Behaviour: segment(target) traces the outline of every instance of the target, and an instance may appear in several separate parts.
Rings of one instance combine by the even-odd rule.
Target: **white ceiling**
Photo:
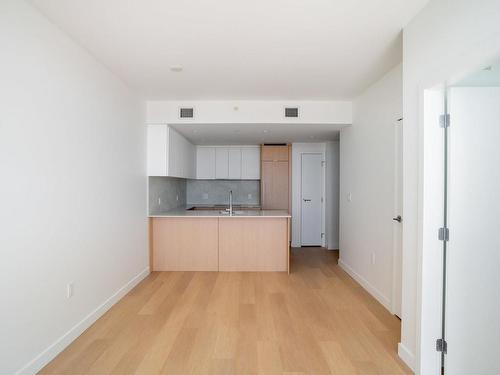
[[[177,0],[29,0],[33,5],[147,99],[311,99],[350,99],[400,61],[401,51],[400,31],[428,0]],[[181,66],[184,70],[177,74],[169,69],[173,66]]]
[[[339,139],[339,130],[344,126],[340,125],[320,124],[213,124],[178,124],[173,126],[177,131],[183,135],[194,144],[199,145],[249,145],[267,143],[319,142],[335,140]]]

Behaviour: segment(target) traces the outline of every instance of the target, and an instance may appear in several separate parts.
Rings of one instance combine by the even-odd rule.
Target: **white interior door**
[[[500,374],[500,367],[498,339],[500,335],[500,276],[499,268],[500,262],[500,153],[499,149],[500,135],[500,87],[457,87],[450,90],[449,101],[450,124],[449,133],[449,200],[448,219],[450,234],[447,256],[446,330],[447,352],[445,359],[445,374],[459,375],[472,374]]]
[[[392,305],[393,313],[401,318],[402,279],[402,155],[402,142],[403,122],[401,120],[396,122],[394,133],[394,206],[393,229],[393,301]]]
[[[323,168],[322,164],[323,158],[322,154],[310,153],[312,154],[302,154],[301,161],[301,246],[322,246],[322,208],[323,178]]]

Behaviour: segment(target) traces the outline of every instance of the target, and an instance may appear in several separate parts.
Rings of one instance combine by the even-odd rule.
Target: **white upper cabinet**
[[[260,180],[260,146],[197,146],[197,152],[196,179],[226,179],[237,180],[241,179],[256,180]]]
[[[197,147],[196,167],[196,179],[216,179],[216,149],[213,147]]]
[[[228,179],[241,179],[242,169],[241,170],[242,165],[241,164],[242,156],[241,149],[239,148],[229,148],[228,151]]]
[[[260,162],[261,164],[260,146],[254,147],[245,147],[241,149],[241,179],[245,179],[254,180],[260,179]]]
[[[147,133],[148,176],[167,176],[183,178],[195,178],[196,174],[196,148],[181,135],[167,125],[148,125]]]
[[[260,146],[195,146],[175,130],[167,125],[147,125],[147,166],[148,176],[167,176],[194,179],[228,179],[237,180],[241,179],[256,180],[260,179]]]
[[[216,149],[215,147],[216,161],[215,167],[216,173],[216,179],[228,179],[229,158],[228,149],[229,148],[223,147],[217,147]]]
[[[167,156],[168,142],[168,129],[167,125],[147,125],[147,168],[148,176],[166,176],[167,172],[168,154]]]
[[[168,176],[184,178],[195,178],[196,150],[195,146],[194,146],[175,130],[169,127],[169,137]]]

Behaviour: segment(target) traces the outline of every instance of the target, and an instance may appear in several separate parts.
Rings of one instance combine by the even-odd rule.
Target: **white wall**
[[[348,101],[182,101],[147,101],[147,124],[162,123],[174,124],[179,123],[241,123],[245,124],[260,123],[268,124],[281,123],[326,124],[352,124],[352,103]],[[194,119],[179,119],[179,110],[181,106],[194,107]],[[285,106],[299,106],[299,118],[284,118],[284,110]]]
[[[340,186],[339,182],[340,172],[340,150],[339,141],[335,141],[326,143],[326,192],[325,196],[326,208],[326,221],[325,225],[326,241],[326,245],[329,250],[339,249],[339,190]]]
[[[1,297],[0,374],[34,373],[62,349],[126,291],[148,273],[146,202],[146,171],[144,108],[140,101],[116,78],[24,1],[4,0],[0,2],[0,228],[0,293]],[[74,297],[66,299],[66,287],[68,282],[74,282]]]
[[[292,143],[292,179],[291,183],[292,191],[292,206],[291,245],[294,247],[301,247],[301,169],[301,158],[303,153],[321,153],[323,157],[323,161],[325,161],[326,153],[326,143]],[[323,205],[322,232],[325,232],[325,205]],[[324,182],[323,191],[323,196],[325,196],[326,191],[326,187]],[[323,181],[326,181],[325,172],[323,176]]]
[[[353,125],[342,129],[340,141],[340,257],[339,264],[359,282],[388,309],[391,310],[392,290],[393,246],[394,175],[394,129],[402,110],[402,66],[397,66],[365,91],[353,104]],[[348,202],[348,194],[352,195],[352,200]]]
[[[442,0],[431,0],[427,5],[410,23],[404,30],[403,37],[404,49],[403,59],[404,135],[403,146],[404,150],[403,251],[403,275],[402,330],[400,354],[410,365],[415,364],[416,373],[427,373],[420,366],[420,320],[427,312],[421,309],[421,300],[426,298],[425,291],[421,289],[422,281],[421,274],[426,272],[426,265],[422,255],[423,233],[423,189],[425,172],[423,168],[423,136],[424,132],[423,109],[423,90],[453,77],[473,70],[493,60],[500,51],[500,2],[496,0],[469,1],[465,0],[448,1]]]

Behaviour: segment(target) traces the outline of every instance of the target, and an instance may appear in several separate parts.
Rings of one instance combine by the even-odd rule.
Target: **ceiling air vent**
[[[299,116],[299,111],[298,107],[286,107],[285,110],[285,117],[288,118],[298,118]]]
[[[180,108],[179,117],[182,118],[193,118],[194,116],[194,108]]]

